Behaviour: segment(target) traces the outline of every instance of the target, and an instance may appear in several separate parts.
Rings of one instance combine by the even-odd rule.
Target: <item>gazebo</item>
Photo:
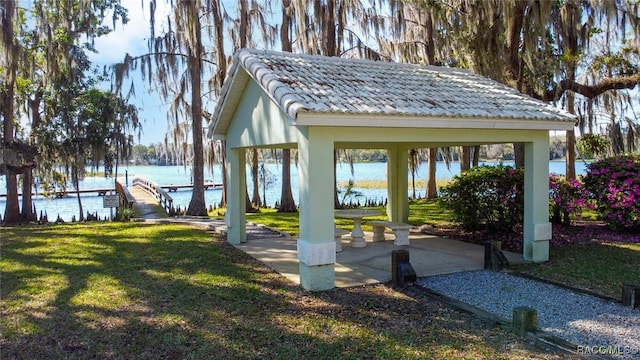
[[[574,116],[492,80],[461,69],[244,49],[235,54],[211,121],[208,136],[226,141],[227,193],[227,240],[235,245],[246,241],[245,191],[246,187],[246,171],[245,150],[249,148],[298,148],[300,230],[297,245],[301,286],[307,290],[318,291],[334,288],[335,243],[334,238],[334,149],[347,148],[387,150],[388,201],[387,214],[390,221],[403,222],[408,221],[408,149],[520,142],[525,144],[525,197],[523,259],[538,262],[548,261],[551,230],[548,213],[549,130],[572,130],[575,123]]]

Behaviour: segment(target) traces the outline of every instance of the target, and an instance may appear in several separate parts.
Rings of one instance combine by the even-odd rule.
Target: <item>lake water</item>
[[[130,184],[134,176],[138,176],[153,180],[160,185],[179,185],[191,183],[190,168],[181,166],[131,166],[118,169],[120,179],[124,184],[126,170]],[[79,213],[77,199],[75,193],[60,199],[47,199],[41,196],[35,196],[34,201],[37,213],[46,212],[50,221],[54,221],[58,215],[66,221],[70,221],[73,216],[78,217]],[[386,180],[386,163],[355,163],[353,177],[348,164],[338,164],[336,176],[339,183],[347,181],[352,178],[357,182],[361,180]],[[266,189],[266,203],[271,207],[280,199],[281,187],[280,176],[283,168],[278,164],[264,164],[273,181]],[[94,193],[88,193],[81,196],[84,213],[96,214],[102,218],[110,216],[112,210],[103,208],[103,198]],[[87,176],[81,184],[81,189],[110,188],[114,187],[114,179],[101,176]],[[453,162],[448,170],[444,163],[438,162],[436,173],[438,179],[448,179],[460,173],[459,163]],[[191,192],[188,188],[170,193],[174,201],[175,206],[184,209],[188,206],[191,196]],[[365,199],[371,199],[382,202],[386,197],[386,189],[372,189],[354,188],[363,194],[361,202]],[[222,189],[210,189],[205,191],[205,198],[207,206],[216,206],[220,202]],[[292,189],[294,199],[298,204],[298,179],[297,168],[291,165]],[[205,181],[222,182],[220,166],[216,166],[212,172],[205,171]],[[565,174],[565,163],[561,161],[551,161],[550,166],[550,173]],[[416,179],[426,179],[427,168],[424,162],[417,171]],[[585,163],[576,161],[576,174],[584,174],[585,168]],[[2,197],[0,201],[0,215],[4,216],[6,204],[6,198]],[[3,175],[0,179],[0,192],[6,192],[6,179]],[[417,188],[417,196],[424,196],[424,188]],[[250,177],[247,181],[249,188],[249,194],[252,194],[252,183]],[[513,165],[513,162],[504,162],[505,165]],[[488,162],[487,165],[495,165],[495,162]],[[249,177],[251,171],[246,171]],[[259,190],[262,198],[262,189]]]

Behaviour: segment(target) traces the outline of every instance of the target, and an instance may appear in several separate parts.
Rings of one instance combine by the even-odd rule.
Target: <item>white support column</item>
[[[246,242],[246,204],[245,200],[246,178],[246,171],[245,148],[233,148],[227,147],[226,155],[227,161],[226,168],[227,166],[227,196],[226,200],[227,204],[227,210],[225,214],[225,220],[227,227],[227,241],[232,244],[238,244]]]
[[[408,194],[408,154],[406,149],[395,146],[387,149],[388,153],[387,168],[387,192],[388,196],[387,211],[387,215],[390,221],[401,222],[407,222],[409,213]]]
[[[334,174],[333,157],[334,145],[332,140],[325,135],[314,133],[315,128],[308,128],[303,130],[299,142],[299,181],[300,233],[297,249],[299,264],[301,286],[307,290],[314,291],[328,290],[334,288],[336,251],[334,228],[334,198],[333,194]]]
[[[549,241],[552,235],[549,219],[549,170],[548,137],[548,131],[540,131],[535,133],[531,142],[525,144],[525,164],[524,223],[523,256],[525,260],[537,262],[549,261]]]

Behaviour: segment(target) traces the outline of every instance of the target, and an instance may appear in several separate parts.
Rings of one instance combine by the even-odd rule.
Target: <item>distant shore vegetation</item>
[[[130,162],[131,165],[182,165],[181,159],[185,158],[184,154],[179,154],[167,148],[162,144],[158,144],[142,145],[136,145],[133,150],[132,156]],[[356,163],[387,162],[387,152],[383,149],[342,149],[337,152],[339,162],[344,163],[352,162]],[[514,160],[514,155],[513,144],[509,143],[505,144],[500,144],[482,145],[480,148],[480,159],[484,161],[510,161]],[[566,142],[564,136],[551,136],[549,144],[549,160],[556,160],[564,159],[566,155]],[[450,161],[459,161],[460,150],[457,146],[445,149],[440,149],[437,161],[444,161],[447,155]],[[279,162],[281,158],[281,150],[269,150],[260,151],[260,161],[268,163]],[[292,158],[295,162],[296,154],[294,150]],[[426,162],[426,158],[421,160]]]

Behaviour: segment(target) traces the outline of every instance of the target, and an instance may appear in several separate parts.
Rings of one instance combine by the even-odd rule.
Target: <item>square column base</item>
[[[334,289],[335,273],[335,264],[330,264],[313,266],[309,266],[301,262],[299,264],[300,284],[305,290],[312,291],[322,291]]]
[[[525,240],[523,255],[524,260],[528,261],[539,262],[545,262],[549,260],[549,240],[537,240],[527,243]]]
[[[523,247],[523,257],[525,261],[541,262],[545,262],[549,260],[549,242],[552,237],[552,227],[551,223],[538,223],[528,228],[525,226],[524,242]]]

